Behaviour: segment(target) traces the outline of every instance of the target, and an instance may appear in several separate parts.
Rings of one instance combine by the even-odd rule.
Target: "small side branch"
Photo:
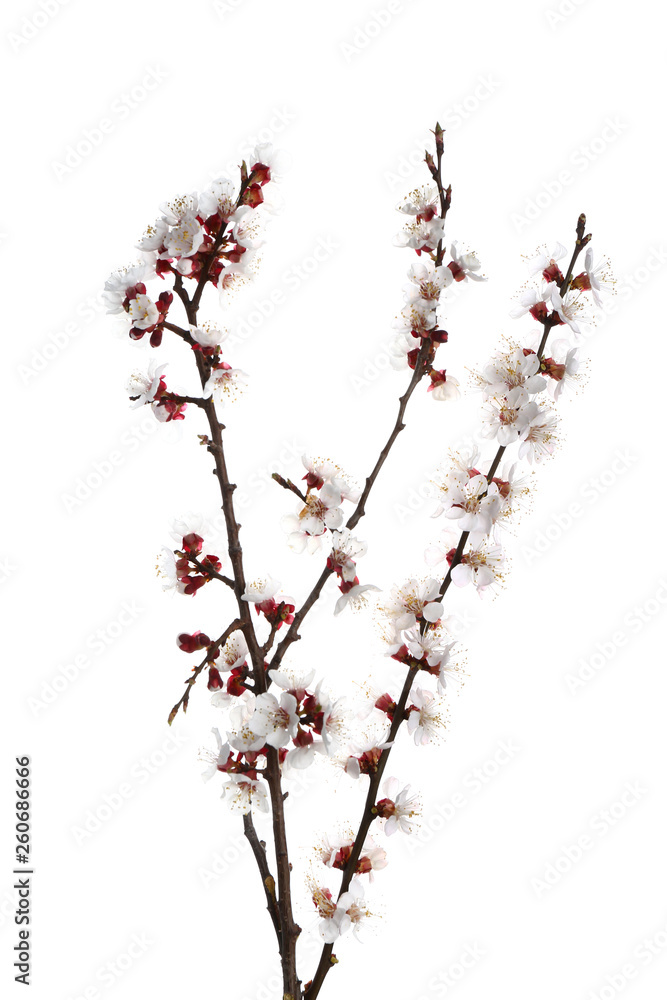
[[[186,682],[186,687],[183,695],[179,701],[173,707],[169,715],[168,724],[171,725],[179,711],[182,707],[184,714],[187,710],[191,690],[203,669],[213,660],[220,647],[224,645],[233,632],[243,628],[243,622],[239,619],[235,619],[228,627],[218,639],[208,647],[206,656],[198,666],[194,668],[193,672]]]

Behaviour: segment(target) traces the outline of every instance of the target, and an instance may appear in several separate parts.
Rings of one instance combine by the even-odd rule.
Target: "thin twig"
[[[235,619],[228,627],[218,639],[213,643],[207,647],[207,654],[203,661],[194,669],[191,675],[186,682],[186,688],[184,694],[172,709],[169,715],[168,722],[171,725],[181,706],[186,713],[191,690],[203,669],[215,658],[215,655],[221,646],[223,646],[229,637],[233,632],[241,629],[243,624],[239,619]]]

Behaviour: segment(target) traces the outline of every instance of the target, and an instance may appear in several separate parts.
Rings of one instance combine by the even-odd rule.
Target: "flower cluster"
[[[271,181],[276,155],[267,144],[255,148],[249,167],[243,163],[238,186],[226,177],[217,178],[204,192],[181,196],[161,206],[162,214],[136,245],[142,258],[139,263],[113,273],[105,283],[103,298],[109,314],[127,314],[131,340],[141,340],[147,334],[151,348],[161,347],[165,331],[170,331],[187,343],[196,354],[203,389],[200,404],[210,398],[219,403],[235,398],[246,385],[247,375],[222,358],[222,343],[227,333],[209,326],[189,323],[181,327],[171,321],[170,312],[175,296],[181,299],[189,316],[193,302],[199,302],[205,284],[213,285],[223,295],[234,285],[247,279],[256,264],[261,222],[257,209],[264,203],[264,187]],[[156,418],[163,422],[184,419],[187,402],[177,394],[168,391],[163,374],[166,365],[156,367],[152,362],[145,373],[133,373],[126,387],[134,406],[149,404]],[[149,293],[148,283],[172,281],[170,290]],[[191,298],[187,292],[190,284],[196,286]]]
[[[180,547],[174,550],[163,546],[159,567],[159,572],[163,579],[163,589],[175,591],[182,594],[195,595],[203,586],[219,576],[222,568],[222,561],[212,553],[203,553],[204,545],[204,538],[194,530],[190,530],[182,535]]]
[[[529,316],[535,326],[522,341],[507,341],[472,377],[482,397],[480,438],[494,442],[495,454],[452,453],[436,475],[437,511],[448,526],[425,554],[429,572],[388,588],[376,603],[391,678],[365,686],[363,705],[357,706],[331,692],[313,669],[298,677],[287,658],[308,613],[335,580],[339,593],[332,612],[363,608],[375,585],[360,582],[358,564],[368,547],[354,532],[365,513],[367,499],[403,424],[410,397],[421,383],[436,401],[457,398],[460,382],[435,366],[436,352],[448,339],[442,314],[448,288],[485,280],[477,256],[446,240],[445,226],[452,193],[442,182],[443,130],[435,125],[435,154],[425,153],[431,183],[413,189],[398,209],[408,221],[395,243],[414,252],[392,349],[394,367],[411,371],[389,438],[361,492],[337,464],[328,459],[302,457],[305,473],[298,484],[275,473],[272,479],[298,498],[298,506],[281,521],[292,552],[327,553],[316,583],[300,605],[270,576],[247,578],[217,404],[237,395],[248,377],[222,357],[226,332],[199,321],[198,312],[204,289],[215,288],[222,297],[252,270],[257,252],[259,211],[278,161],[269,148],[261,145],[241,168],[239,184],[220,177],[205,191],[169,202],[138,244],[142,262],[108,279],[104,294],[110,312],[128,315],[130,337],[157,347],[170,332],[192,353],[199,382],[198,395],[169,390],[163,363],[131,376],[127,388],[133,408],[148,405],[160,422],[183,420],[187,406],[207,419],[209,434],[198,435],[215,465],[227,535],[228,566],[209,549],[219,549],[202,517],[190,515],[173,524],[175,547],[163,549],[160,566],[164,589],[194,596],[208,583],[219,584],[236,609],[221,636],[205,627],[177,634],[178,649],[198,659],[168,720],[186,708],[193,684],[204,675],[216,721],[213,747],[204,751],[206,782],[220,775],[222,797],[233,812],[242,813],[280,945],[286,995],[301,995],[296,970],[296,940],[300,931],[291,911],[283,783],[305,768],[332,765],[342,781],[358,781],[367,792],[358,834],[323,835],[316,857],[326,875],[310,875],[308,886],[324,948],[318,969],[306,993],[314,999],[334,959],[330,946],[351,929],[356,935],[371,915],[363,884],[389,863],[381,837],[415,833],[421,809],[419,795],[386,775],[387,759],[403,730],[417,748],[439,742],[445,729],[452,683],[461,680],[462,670],[455,658],[456,632],[444,611],[448,587],[473,587],[480,596],[496,591],[507,571],[501,531],[513,524],[529,492],[532,469],[553,454],[557,443],[556,403],[580,377],[576,340],[580,323],[610,284],[605,263],[595,265],[587,248],[584,270],[575,275],[575,264],[590,240],[581,215],[569,264],[564,246],[541,250],[528,266],[533,286],[523,290],[512,316]],[[278,880],[268,873],[269,856],[254,827],[254,816],[271,811]],[[171,315],[175,299],[182,304],[188,322],[179,327]],[[148,282],[171,280],[170,290],[149,294]]]
[[[355,504],[359,498],[359,492],[342,470],[329,459],[316,458],[312,459],[304,455],[302,459],[307,474],[303,478],[306,484],[305,493],[299,490],[291,484],[301,501],[295,514],[285,515],[282,519],[282,526],[287,535],[288,546],[295,552],[300,553],[305,551],[314,552],[319,549],[323,538],[330,532],[341,527],[345,517],[342,506],[343,500]]]
[[[443,132],[437,125],[435,135],[438,166],[428,153],[426,161],[435,183],[415,188],[397,208],[399,212],[410,217],[410,221],[396,237],[395,245],[413,250],[420,259],[408,269],[408,282],[404,289],[405,303],[393,326],[398,332],[390,348],[393,367],[400,369],[408,366],[414,370],[420,364],[429,378],[428,390],[434,400],[445,401],[459,397],[459,380],[434,366],[436,351],[439,345],[448,341],[448,333],[440,327],[443,292],[453,283],[470,280],[479,281],[487,280],[479,273],[481,266],[474,253],[460,251],[457,242],[450,244],[449,261],[445,263],[445,219],[451,203],[451,187],[443,188],[439,170],[442,151]]]

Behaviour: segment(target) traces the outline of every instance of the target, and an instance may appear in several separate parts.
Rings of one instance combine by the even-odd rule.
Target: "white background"
[[[507,590],[492,603],[452,593],[450,609],[472,619],[465,636],[468,683],[451,702],[447,738],[439,748],[399,747],[391,771],[423,791],[425,819],[420,839],[390,842],[391,864],[371,889],[371,906],[383,914],[364,944],[344,940],[323,997],[382,990],[409,998],[513,996],[516,1000],[663,995],[667,978],[663,665],[659,637],[667,591],[660,527],[664,458],[661,403],[664,243],[663,45],[652,4],[580,1],[452,4],[431,0],[279,4],[252,0],[95,4],[24,1],[3,7],[4,134],[2,231],[5,418],[2,558],[5,666],[2,774],[3,805],[10,806],[14,755],[31,754],[34,768],[34,996],[44,999],[224,996],[252,1000],[279,997],[274,946],[258,879],[235,818],[198,776],[197,753],[213,720],[203,689],[169,732],[165,720],[190,666],[173,642],[178,630],[222,631],[226,595],[163,596],[153,568],[173,516],[189,510],[216,511],[209,457],[197,447],[198,416],[166,428],[127,406],[123,383],[149,356],[104,316],[97,294],[110,270],[134,260],[133,245],[166,197],[198,188],[246,155],[257,137],[272,140],[290,156],[259,276],[224,322],[246,332],[228,358],[251,375],[251,391],[228,415],[229,464],[238,486],[249,577],[270,571],[297,599],[307,592],[322,563],[288,554],[278,523],[291,499],[267,481],[272,469],[298,477],[302,450],[331,455],[362,481],[388,433],[406,376],[386,370],[386,347],[410,255],[393,247],[397,201],[426,175],[417,163],[427,133],[438,117],[446,129],[445,177],[454,187],[448,234],[478,251],[489,283],[465,286],[451,310],[442,364],[462,378],[507,334],[531,330],[508,318],[512,298],[526,278],[523,260],[542,243],[571,242],[578,212],[586,211],[597,254],[611,257],[618,282],[612,309],[585,338],[589,385],[563,408],[565,446],[539,474],[534,506],[511,545],[513,568]],[[385,587],[423,570],[422,550],[437,528],[423,488],[449,446],[474,429],[480,398],[445,407],[418,393],[359,533],[370,541],[362,578]],[[349,615],[332,621],[330,593],[290,660],[296,669],[314,664],[340,694],[373,672],[385,687],[390,670],[371,620]],[[359,815],[361,788],[311,773],[288,807],[294,861],[319,830]],[[0,842],[1,982],[12,981],[12,826],[8,810]],[[88,156],[64,159],[105,117],[112,124]],[[258,310],[277,289],[285,299],[266,320]],[[576,864],[563,857],[586,834],[590,846]],[[316,959],[313,944],[304,946],[302,978],[309,979]],[[333,247],[314,270],[311,255],[320,241]],[[453,988],[465,950],[478,956]],[[98,810],[105,818],[94,833],[80,834]],[[619,806],[628,782],[638,788],[631,805]],[[220,320],[214,295],[202,316]],[[567,677],[590,677],[574,690]]]

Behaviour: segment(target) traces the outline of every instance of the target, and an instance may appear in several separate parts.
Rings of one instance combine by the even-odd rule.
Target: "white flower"
[[[557,443],[556,430],[557,418],[555,413],[550,410],[541,410],[533,417],[528,426],[523,429],[520,437],[519,458],[525,458],[530,462],[538,463],[553,453]]]
[[[293,748],[289,750],[285,758],[285,767],[288,769],[304,770],[314,762],[316,755],[325,753],[324,744],[319,740],[312,740],[314,741],[306,745]]]
[[[237,196],[233,183],[228,178],[221,176],[211,182],[207,190],[201,193],[199,197],[199,212],[202,218],[206,219],[217,213],[226,223],[235,211]]]
[[[333,700],[322,694],[319,683],[314,694],[322,706],[323,718],[321,732],[323,746],[328,756],[334,756],[346,741],[348,734],[346,702],[344,698]]]
[[[440,701],[430,692],[417,687],[411,696],[412,704],[409,709],[414,706],[414,710],[410,711],[407,723],[409,733],[413,734],[415,745],[426,745],[435,737],[439,735],[444,725],[440,712]]]
[[[457,242],[453,242],[450,248],[450,252],[452,260],[451,265],[447,265],[453,274],[455,280],[458,281],[470,279],[476,281],[486,281],[485,276],[475,273],[481,269],[481,265],[474,253],[463,253],[459,255],[457,248]]]
[[[223,367],[217,368],[213,370],[203,389],[203,398],[213,397],[217,402],[224,403],[226,398],[230,400],[236,399],[246,386],[248,378],[247,374],[241,370],[232,368],[223,363]]]
[[[513,318],[519,318],[541,304],[551,303],[552,290],[556,287],[552,284],[544,284],[541,289],[529,288],[519,296],[519,304],[511,310],[510,315]]]
[[[309,489],[319,489],[326,483],[331,483],[339,490],[342,499],[346,499],[353,503],[357,503],[360,493],[358,488],[341,468],[330,459],[321,457],[313,458],[303,454],[302,461],[307,473],[303,478],[306,482]]]
[[[126,270],[112,273],[105,283],[102,298],[107,308],[107,313],[116,314],[123,311],[123,305],[128,289],[139,283],[143,283],[154,276],[154,270],[146,264],[132,266]]]
[[[439,600],[440,581],[430,578],[424,581],[412,578],[401,587],[393,587],[391,592],[390,599],[381,609],[391,621],[397,632],[414,627],[422,618],[430,622],[434,622],[440,619],[443,613],[443,606]]]
[[[263,241],[258,236],[259,231],[257,215],[249,206],[243,205],[234,213],[231,237],[234,242],[243,247],[248,251],[255,251],[261,247]],[[244,259],[253,260],[253,254],[246,252],[242,255],[240,269],[243,270],[248,269]]]
[[[253,779],[241,774],[231,774],[223,787],[222,797],[226,800],[231,810],[247,814],[254,808],[265,813],[269,811],[267,792],[264,783],[259,779]]]
[[[415,216],[423,216],[430,220],[437,212],[439,208],[439,196],[437,187],[434,185],[424,185],[417,188],[408,195],[403,202],[396,206],[398,211],[404,214]]]
[[[287,169],[288,163],[288,159],[283,150],[274,148],[271,143],[260,143],[255,148],[248,161],[250,170],[254,170],[261,167],[269,168],[270,175],[267,180],[274,181],[278,180],[283,172]]]
[[[407,354],[415,347],[415,341],[410,332],[403,332],[392,339],[387,346],[391,366],[395,370],[402,370],[408,367],[408,361]]]
[[[444,237],[444,220],[439,217],[434,217],[429,221],[421,220],[409,224],[395,237],[394,244],[398,246],[414,249],[419,253],[423,250],[434,250]]]
[[[513,514],[517,507],[525,507],[530,491],[530,485],[531,477],[520,475],[521,471],[520,464],[516,462],[505,463],[501,472],[497,472],[495,479],[498,480],[494,484],[498,492],[499,497],[502,503],[502,519],[507,518]]]
[[[325,943],[332,943],[353,926],[356,933],[363,920],[370,915],[361,902],[364,894],[362,886],[358,879],[353,879],[347,892],[341,895],[337,903],[333,902],[329,891],[316,886],[312,886],[312,898],[322,919],[319,926],[320,935]]]
[[[228,335],[228,332],[209,328],[202,328],[190,325],[189,329],[192,337],[197,343],[206,348],[214,348],[223,342]]]
[[[144,330],[154,326],[158,321],[160,315],[155,303],[146,295],[140,294],[129,301],[129,314],[133,327]]]
[[[198,198],[196,194],[190,194],[177,197],[168,202],[161,203],[159,207],[163,214],[165,219],[170,225],[174,226],[179,224],[181,220],[187,217],[195,217],[198,213]]]
[[[386,851],[378,845],[369,837],[364,844],[357,867],[358,873],[369,874],[369,880],[373,881],[373,872],[384,869],[388,863]],[[337,837],[333,841],[325,835],[317,852],[323,865],[329,868],[333,868],[340,853],[344,861],[348,855],[354,842],[351,836],[345,837]]]
[[[532,394],[540,392],[546,388],[547,383],[545,378],[539,374],[540,363],[537,354],[532,352],[525,354],[522,348],[518,348],[508,354],[500,355],[492,359],[484,369],[480,378],[485,396],[497,396],[502,395],[518,387],[524,388],[527,392]]]
[[[488,534],[501,511],[502,505],[496,485],[488,483],[486,476],[479,474],[471,476],[467,473],[452,471],[440,487],[442,506],[438,513],[444,511],[447,518],[457,522],[457,528],[462,531]]]
[[[231,752],[229,744],[223,742],[218,729],[213,727],[211,731],[215,738],[217,747],[215,753],[207,749],[202,751],[201,758],[209,761],[209,765],[202,775],[203,781],[209,781],[228,760]]]
[[[356,560],[367,553],[367,543],[358,539],[346,528],[332,531],[332,548],[330,559],[334,566],[339,569],[342,579],[346,582],[352,582],[356,577]]]
[[[503,579],[504,557],[502,547],[487,540],[482,540],[479,544],[470,548],[464,555],[462,561],[451,570],[451,579],[456,586],[463,587],[472,582],[480,593]]]
[[[419,301],[426,304],[430,303],[432,309],[438,302],[442,291],[454,280],[451,270],[443,265],[436,267],[429,261],[428,263],[417,262],[412,264],[408,272],[408,276],[410,284],[405,287],[406,296],[409,302]]]
[[[381,590],[376,586],[367,584],[365,585],[356,585],[339,597],[336,603],[334,611],[334,615],[338,615],[349,605],[353,611],[357,611],[366,606],[367,602],[365,594],[372,591],[378,592]]]
[[[186,257],[196,254],[204,241],[204,232],[195,215],[185,214],[176,225],[170,229],[164,240],[165,252],[160,255],[163,259]]]
[[[387,836],[391,836],[399,830],[407,835],[414,833],[417,826],[415,819],[421,814],[419,795],[410,795],[411,786],[407,785],[398,793],[398,780],[394,777],[390,777],[383,784],[383,792],[385,796],[393,805],[393,813],[385,819],[384,831]],[[391,807],[385,811],[390,812]]]
[[[273,598],[280,588],[280,584],[275,581],[270,577],[246,585],[246,590],[242,596],[243,600],[254,603],[262,603]]]
[[[543,253],[539,254],[528,262],[528,270],[531,275],[546,271],[550,272],[548,277],[545,276],[545,280],[554,281],[558,269],[554,267],[558,261],[563,259],[567,253],[567,249],[559,243],[557,243],[549,256]]]
[[[207,521],[202,514],[190,511],[172,520],[169,533],[172,539],[180,544],[185,536],[189,534],[196,534],[202,537],[210,535],[212,530]]]
[[[448,679],[458,679],[459,667],[451,662],[451,652],[456,642],[443,642],[442,636],[437,629],[429,629],[422,635],[419,629],[415,628],[405,633],[405,644],[412,655],[417,659],[425,659],[429,667],[438,667],[438,689],[440,694],[444,693]]]
[[[143,373],[136,371],[131,374],[126,385],[126,391],[133,401],[132,408],[136,408],[153,401],[159,388],[162,374],[168,365],[156,366],[154,361],[150,359],[147,372]]]
[[[601,260],[596,266],[593,266],[593,251],[592,247],[588,247],[586,251],[585,260],[585,269],[590,285],[591,292],[596,305],[602,306],[602,297],[600,293],[607,290],[607,286],[613,282],[609,272],[608,263],[606,259]]]
[[[263,735],[259,735],[250,728],[250,723],[254,717],[256,703],[256,699],[252,692],[246,690],[243,694],[236,699],[232,708],[229,713],[230,724],[233,731],[227,734],[230,745],[235,749],[242,752],[251,752],[259,750],[265,745],[266,741]]]
[[[315,675],[315,670],[313,669],[303,676],[297,678],[290,674],[276,669],[270,669],[267,674],[275,684],[283,690],[294,693],[298,691],[304,693],[311,683]]]
[[[582,310],[582,305],[580,296],[577,291],[568,291],[563,298],[555,284],[552,284],[548,286],[551,291],[551,301],[553,308],[557,313],[561,320],[571,328],[574,333],[578,334],[581,332],[576,320],[576,316],[581,314]]]
[[[167,591],[174,590],[180,593],[184,593],[185,588],[185,584],[180,582],[177,576],[176,562],[174,553],[170,548],[162,547],[158,560],[157,568],[158,576],[162,578],[162,590]]]
[[[148,226],[144,235],[136,245],[136,248],[144,252],[148,253],[159,250],[163,246],[165,237],[169,229],[169,224],[165,218],[160,218],[153,226]]]
[[[243,632],[237,629],[228,639],[223,648],[219,650],[213,665],[221,672],[229,672],[244,663],[248,654],[248,646]]]
[[[312,492],[307,494],[305,506],[301,506],[297,514],[293,515],[285,515],[281,520],[282,527],[289,535],[288,543],[294,551],[303,551],[307,544],[309,536],[322,536],[328,529],[336,529],[342,525],[344,517],[341,507],[342,498],[340,489],[333,482],[326,482],[320,489],[318,493]]]
[[[539,407],[534,401],[528,402],[528,396],[526,390],[522,388],[512,389],[506,396],[490,398],[482,409],[482,428],[481,433],[486,437],[496,437],[500,445],[505,447],[518,439],[521,433],[530,423],[539,411]]]
[[[419,336],[427,336],[437,325],[437,318],[431,302],[427,302],[417,299],[405,305],[398,318],[392,323],[393,327],[405,335],[413,333]]]
[[[576,348],[571,348],[567,352],[564,358],[560,361],[556,361],[555,365],[549,365],[549,371],[550,377],[548,385],[549,391],[554,401],[558,400],[565,387],[569,387],[575,381],[580,365],[578,357],[578,352]]]
[[[446,378],[439,378],[435,379],[432,372],[432,383],[428,390],[433,400],[440,401],[450,401],[460,398],[459,380],[448,374]]]
[[[272,694],[268,692],[257,695],[255,703],[255,711],[248,723],[249,728],[259,736],[264,737],[267,744],[276,748],[283,747],[295,736],[300,719],[296,713],[297,700],[292,694],[285,692],[281,693],[280,701]]]

